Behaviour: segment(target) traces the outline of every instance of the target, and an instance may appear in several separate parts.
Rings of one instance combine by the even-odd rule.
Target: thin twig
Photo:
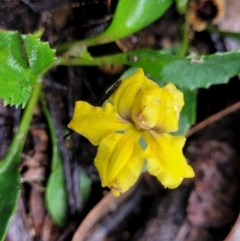
[[[240,240],[240,216],[239,214],[238,218],[235,223],[227,237],[223,240],[225,241],[233,241]]]
[[[236,103],[215,114],[206,119],[193,127],[189,130],[186,136],[188,137],[192,135],[209,125],[216,121],[233,112],[239,109],[240,109],[240,101]]]
[[[47,96],[49,107],[49,108],[53,123],[55,127],[56,135],[58,140],[59,148],[62,158],[64,170],[66,185],[66,190],[68,198],[68,202],[69,210],[70,215],[74,215],[76,212],[76,205],[73,193],[73,183],[72,176],[70,159],[67,148],[64,144],[63,135],[64,137],[64,128],[63,124],[61,120],[61,112],[60,112],[58,107],[59,103],[58,99],[54,94],[53,92],[49,92]]]

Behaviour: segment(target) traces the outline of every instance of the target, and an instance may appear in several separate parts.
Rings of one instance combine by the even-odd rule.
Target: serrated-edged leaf
[[[44,73],[50,66],[53,62],[55,58],[55,52],[49,47],[48,43],[41,42],[40,40],[36,38],[32,35],[20,35],[19,33],[10,31],[0,31],[0,96],[4,101],[5,104],[15,105],[17,106],[21,105],[24,107],[26,104],[39,76],[44,74]]]
[[[21,185],[20,184],[20,174],[17,167],[15,166],[9,166],[9,165],[5,163],[1,163],[0,166],[0,212],[1,216],[0,221],[0,241],[4,240],[4,239],[9,222],[10,218],[14,212],[15,210],[18,199],[20,192]]]

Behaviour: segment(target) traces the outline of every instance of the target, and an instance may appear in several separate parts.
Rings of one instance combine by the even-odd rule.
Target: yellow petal
[[[74,114],[72,119],[68,125],[69,128],[72,129],[87,138],[94,145],[99,145],[100,141],[109,134],[115,131],[119,131],[126,130],[132,128],[132,124],[129,123],[122,119],[118,114],[115,107],[113,107],[110,103],[106,103],[104,107],[95,107],[91,105],[86,102],[81,101],[77,101],[75,105]]]
[[[115,148],[120,139],[122,138],[123,134],[117,133],[111,133],[102,140],[98,148],[98,151],[94,161],[94,163],[98,171],[102,184],[103,188],[104,187],[108,186],[107,180],[108,172],[108,167],[113,154]]]
[[[152,131],[153,132],[145,132],[143,136],[148,145],[145,151],[145,157],[147,160],[147,168],[150,174],[156,176],[159,180],[165,187],[172,188],[176,188],[182,182],[183,178],[189,178],[194,176],[193,169],[188,165],[184,156],[183,157],[182,148],[185,142],[185,138],[180,136],[172,136],[168,134],[158,134]]]
[[[98,149],[97,155],[95,159],[95,166],[97,167],[102,183],[102,187],[107,186],[111,189],[114,196],[118,196],[122,193],[127,191],[137,180],[141,172],[143,165],[144,161],[143,156],[143,152],[138,142],[142,133],[136,129],[131,129],[124,133],[125,134],[115,133],[111,134],[102,140]]]
[[[156,124],[159,118],[161,107],[160,109],[161,102],[160,104],[161,92],[161,88],[158,86],[151,86],[150,88],[143,85],[141,89],[138,93],[133,104],[131,111],[131,117],[134,122],[139,128],[144,129],[149,129],[153,128]]]
[[[183,95],[181,91],[177,90],[175,86],[172,84],[167,84],[166,86],[162,88],[161,96],[160,101],[160,114],[155,128],[154,128],[157,132],[166,133],[170,132],[174,132],[178,130],[178,125],[180,112],[184,104]]]
[[[110,100],[110,102],[114,105],[112,106],[117,106],[117,109],[120,116],[125,119],[129,119],[130,117],[130,110],[137,94],[140,89],[143,82],[146,78],[142,69],[140,67],[134,74],[127,78],[122,80],[122,83],[115,92],[111,95]]]

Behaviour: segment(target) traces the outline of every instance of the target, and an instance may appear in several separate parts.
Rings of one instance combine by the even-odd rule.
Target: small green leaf
[[[55,224],[56,224],[60,227],[64,227],[66,223],[68,215],[68,207],[66,187],[63,167],[61,155],[59,149],[58,142],[54,125],[48,109],[42,95],[40,101],[41,99],[42,108],[47,120],[51,136],[52,146],[52,154],[51,173],[47,183],[45,197],[46,206],[49,213],[51,217]],[[80,170],[79,182],[80,192],[84,204],[86,203],[90,193],[91,180],[86,174],[83,170]]]
[[[52,170],[49,178],[47,184],[45,196],[46,203],[48,212],[53,220],[59,227],[63,227],[65,224],[67,220],[67,216],[68,212],[67,208],[68,204],[67,201],[67,197],[65,183],[64,172],[62,164],[62,160],[60,156],[59,151],[58,154],[53,156],[52,163]]]
[[[68,213],[68,206],[66,188],[65,180],[64,176],[64,172],[61,155],[59,149],[58,142],[54,125],[48,109],[45,101],[42,95],[40,99],[42,108],[48,123],[48,125],[50,132],[52,144],[52,154],[51,169],[51,173],[48,179],[46,188],[45,197],[46,206],[49,213],[52,219],[59,227],[63,227],[67,221]]]
[[[24,107],[26,104],[39,76],[43,74],[50,66],[54,60],[54,51],[50,48],[48,44],[43,42],[36,38],[32,35],[20,35],[19,33],[10,31],[0,31],[0,96],[4,101],[5,104],[15,105],[17,106],[21,105]]]
[[[55,159],[54,157],[52,164],[52,171],[49,178],[47,183],[45,201],[46,199],[46,205],[49,213],[54,222],[60,227],[62,227],[66,224],[68,211],[67,208],[67,196],[65,184],[64,172],[63,168],[62,161],[59,155]],[[92,183],[91,180],[83,170],[81,170],[79,176],[79,182],[80,192],[83,204],[84,206],[87,202],[88,198],[90,194],[91,186]]]
[[[52,165],[53,168],[47,183],[46,191],[46,195],[45,197],[47,209],[50,215],[53,220],[59,227],[64,227],[65,223],[66,225],[68,211],[67,208],[67,195],[66,191],[64,173],[62,163],[60,156],[54,159]],[[81,170],[79,176],[79,180],[80,192],[82,200],[84,206],[87,202],[88,198],[90,194],[91,186],[92,183],[91,180],[83,170]]]

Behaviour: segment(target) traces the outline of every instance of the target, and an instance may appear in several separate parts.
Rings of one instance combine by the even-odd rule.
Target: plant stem
[[[57,52],[63,52],[68,50],[72,47],[74,46],[76,47],[80,47],[81,49],[81,46],[88,47],[100,44],[99,42],[98,44],[98,38],[96,38],[99,36],[95,36],[97,37],[90,38],[84,40],[68,42],[62,44],[57,47]]]
[[[51,140],[53,148],[52,149],[52,156],[57,156],[59,152],[58,144],[58,140],[57,140],[55,128],[53,122],[51,118],[50,113],[47,107],[45,98],[44,97],[43,92],[40,97],[40,101],[43,112],[47,120],[48,125],[50,132]]]
[[[3,160],[2,165],[19,165],[21,155],[24,145],[27,134],[33,114],[35,106],[37,102],[41,91],[42,83],[42,79],[43,78],[39,77],[33,90],[29,99],[23,115],[17,132],[15,135],[7,154]]]
[[[130,61],[127,60],[127,55],[125,54],[116,54],[114,55],[105,56],[99,57],[95,57],[91,59],[93,60],[89,60],[82,58],[68,58],[60,57],[54,62],[53,67],[61,65],[64,66],[98,66],[106,64],[126,64]]]
[[[186,21],[183,28],[183,38],[181,47],[179,51],[178,56],[182,57],[186,56],[187,52],[188,52],[189,44],[189,27],[190,27],[188,23]]]

